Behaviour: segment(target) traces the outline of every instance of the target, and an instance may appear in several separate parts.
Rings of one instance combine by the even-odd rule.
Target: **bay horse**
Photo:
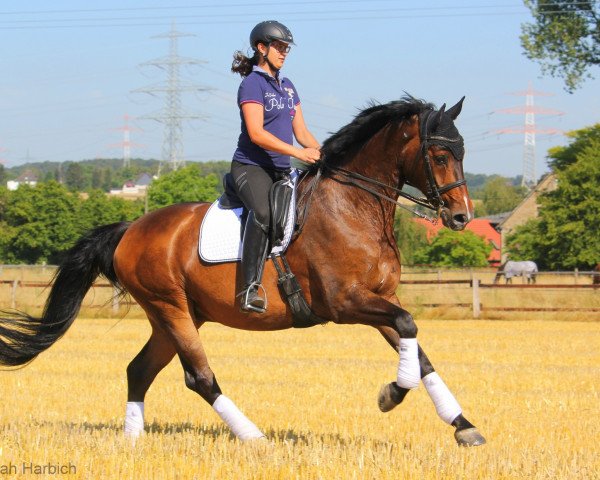
[[[472,446],[486,443],[476,427],[463,416],[460,406],[417,342],[417,327],[411,315],[401,305],[395,293],[400,281],[401,262],[393,230],[395,206],[403,184],[411,184],[427,196],[417,201],[437,211],[446,227],[461,231],[473,217],[473,209],[464,178],[463,165],[464,145],[454,122],[462,108],[463,99],[447,111],[407,95],[398,101],[370,106],[322,144],[322,159],[298,186],[298,196],[311,204],[304,214],[302,233],[294,239],[285,254],[313,312],[320,318],[339,324],[364,324],[376,328],[399,355],[396,380],[381,388],[377,404],[384,413],[400,404],[409,390],[423,383],[440,417],[453,427],[457,444]],[[24,365],[57,341],[74,322],[86,293],[100,274],[139,302],[152,325],[151,337],[127,368],[128,389],[124,433],[134,438],[144,432],[144,397],[158,373],[177,355],[183,368],[185,385],[202,397],[241,440],[265,438],[263,433],[223,394],[209,365],[198,330],[206,322],[218,322],[229,327],[257,331],[274,331],[293,327],[290,307],[283,301],[276,284],[277,276],[272,260],[267,262],[262,281],[270,302],[265,314],[240,312],[241,273],[239,263],[206,264],[198,257],[199,227],[210,205],[205,203],[176,204],[149,213],[131,223],[123,222],[97,227],[86,234],[67,252],[53,280],[41,318],[15,311],[3,312],[0,319],[0,364],[6,366]]]

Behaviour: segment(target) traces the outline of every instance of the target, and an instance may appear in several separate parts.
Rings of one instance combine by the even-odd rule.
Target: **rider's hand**
[[[306,148],[300,150],[297,156],[297,158],[305,162],[309,163],[313,163],[319,160],[321,154],[319,149],[310,147]]]

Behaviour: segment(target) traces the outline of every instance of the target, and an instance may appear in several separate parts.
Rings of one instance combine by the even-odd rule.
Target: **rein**
[[[425,111],[421,119],[420,128],[421,145],[419,151],[423,157],[427,183],[426,198],[416,197],[398,188],[341,167],[329,165],[323,161],[319,162],[317,171],[309,188],[299,200],[299,205],[306,196],[306,200],[299,224],[299,230],[301,230],[315,190],[320,180],[323,171],[327,170],[342,175],[347,183],[357,187],[377,197],[390,202],[407,211],[434,224],[438,221],[440,213],[445,204],[441,196],[442,194],[466,184],[466,180],[462,179],[439,187],[433,173],[432,163],[428,151],[433,144],[446,146],[462,142],[462,137],[451,138],[439,135],[429,135],[429,124],[433,110]],[[402,204],[393,198],[364,184],[364,183],[392,191],[398,195],[416,204],[436,212],[437,217],[431,217],[407,206]],[[406,179],[406,185],[411,185]]]
[[[416,204],[432,210],[437,211],[436,207],[427,199],[416,197],[395,187],[379,181],[345,169],[343,168],[324,164],[319,168],[324,168],[341,174],[346,177],[347,182],[361,189],[370,193],[379,198],[386,200],[407,211],[419,217],[427,220],[433,223],[437,223],[437,218],[433,218],[416,210],[410,208],[402,204],[395,199],[373,189],[358,182],[357,180],[380,187],[391,190]]]

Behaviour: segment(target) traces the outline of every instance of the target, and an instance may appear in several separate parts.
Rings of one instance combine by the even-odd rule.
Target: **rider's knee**
[[[261,227],[264,226],[268,227],[270,223],[270,209],[268,204],[266,205],[257,206],[254,210],[254,216],[255,222],[261,225]]]

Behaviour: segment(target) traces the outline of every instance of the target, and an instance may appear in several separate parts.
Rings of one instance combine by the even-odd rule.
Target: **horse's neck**
[[[400,176],[397,156],[391,154],[390,152],[398,152],[398,149],[391,145],[388,145],[385,138],[388,135],[384,132],[380,132],[364,145],[361,150],[354,155],[345,163],[344,168],[387,185],[397,188],[400,182]]]
[[[301,223],[311,214],[304,209],[313,210],[317,204],[317,211],[326,212],[327,218],[320,220],[326,222],[346,223],[355,226],[359,222],[364,233],[369,232],[366,238],[376,240],[380,238],[393,236],[393,224],[395,208],[395,204],[349,183],[345,177],[338,173],[327,171],[316,185],[315,178],[306,178],[300,187],[297,197],[301,200],[298,206],[299,219]],[[395,181],[393,177],[375,176],[370,168],[361,168],[361,162],[358,158],[354,161],[343,165],[343,169],[395,186],[391,182]],[[395,197],[394,192],[385,192],[381,187],[369,184],[358,180],[357,183],[388,196]]]

